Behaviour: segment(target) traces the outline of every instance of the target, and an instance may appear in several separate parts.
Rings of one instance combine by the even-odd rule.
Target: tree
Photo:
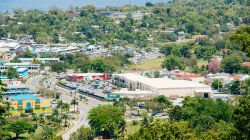
[[[69,112],[70,105],[67,103],[62,103],[61,108],[62,110],[66,111],[66,114],[68,110]]]
[[[215,74],[213,73],[218,73],[220,69],[219,65],[219,61],[216,59],[212,60],[210,63],[209,61],[208,68],[208,72],[212,73]]]
[[[73,99],[72,99],[70,104],[73,105],[74,105],[74,109],[75,111],[75,106],[78,105],[78,102],[76,98],[75,98]]]
[[[104,73],[102,72],[113,71],[114,69],[110,64],[106,64],[108,63],[104,60],[100,58],[96,59],[93,60],[91,65],[91,69],[97,72]]]
[[[239,80],[235,80],[229,83],[229,89],[232,95],[233,94],[240,94],[240,81]]]
[[[149,2],[146,2],[145,6],[150,7],[154,6],[153,3]]]
[[[160,72],[158,71],[154,71],[154,75],[153,73],[154,77],[155,78],[159,78],[160,76]]]
[[[47,44],[50,40],[50,37],[47,33],[43,32],[39,32],[36,36],[36,41],[39,43]]]
[[[61,119],[64,119],[64,125],[66,128],[67,124],[67,120],[69,120],[69,115],[66,113],[65,113],[61,115]]]
[[[4,102],[2,98],[2,92],[5,91],[6,91],[6,84],[4,84],[0,79],[0,130],[2,125],[3,126],[6,122],[5,118],[9,116],[10,114],[9,110],[11,109],[10,104],[9,102]]]
[[[250,55],[250,26],[244,26],[246,27],[242,27],[237,30],[230,38],[230,41],[233,43],[241,46],[242,51],[246,52],[249,57]]]
[[[6,30],[2,27],[0,27],[0,38],[7,37],[7,33]]]
[[[170,111],[169,112],[169,116],[170,120],[177,121],[181,120],[182,116],[182,108],[181,107],[177,105],[177,106],[172,107]]]
[[[65,72],[67,70],[67,66],[66,63],[62,62],[55,62],[51,64],[51,67],[52,71],[57,72]]]
[[[210,129],[205,132],[201,134],[202,139],[217,139],[221,140],[226,139],[236,140],[237,139],[235,133],[236,135],[237,131],[233,125],[233,123],[228,122],[228,123],[224,121],[220,120],[222,121],[218,121],[220,122],[214,124]]]
[[[248,78],[244,80],[242,85],[241,88],[242,88],[241,91],[244,95],[250,95],[250,78]]]
[[[117,108],[111,105],[103,105],[92,109],[93,110],[90,110],[88,118],[89,120],[89,124],[94,131],[97,136],[102,136],[105,138],[112,138],[117,136],[118,135],[118,131],[121,127],[121,125],[124,121],[123,114],[124,116],[124,112],[119,108]]]
[[[243,96],[238,99],[238,103],[235,110],[234,111],[233,115],[233,119],[235,122],[235,126],[237,129],[239,133],[237,135],[237,139],[250,139],[250,107],[250,96]]]
[[[16,134],[16,138],[19,138],[19,135],[30,131],[32,130],[32,124],[28,122],[25,120],[14,120],[16,121],[11,121],[8,125],[7,123],[6,129]]]
[[[183,64],[182,66],[181,58],[177,56],[171,55],[170,55],[166,57],[164,61],[163,61],[161,65],[162,67],[167,69],[170,70],[179,69],[183,69]]]
[[[41,140],[50,140],[54,138],[55,138],[56,134],[55,135],[55,130],[51,127],[47,126],[43,126],[42,129],[41,136],[39,136],[43,139]]]
[[[213,46],[197,46],[194,53],[198,59],[199,59],[203,58],[201,59],[207,60],[211,59],[212,55],[213,56],[216,51],[215,47]]]
[[[175,122],[164,120],[156,120],[154,121],[148,125],[140,128],[140,130],[134,134],[130,136],[129,136],[128,140],[141,140],[148,139],[146,140],[161,139],[166,139],[170,140],[179,139],[195,139],[195,135],[192,129],[188,128],[188,123],[183,121],[181,122]]]
[[[218,90],[222,88],[223,86],[222,82],[219,80],[214,80],[211,85],[213,89],[214,89]]]
[[[221,68],[224,72],[229,73],[237,73],[241,68],[241,63],[243,62],[241,57],[238,53],[234,53],[234,54],[226,56],[222,59],[221,64]]]
[[[158,103],[163,105],[167,107],[168,107],[173,104],[163,95],[161,95],[157,97],[156,96],[154,100]]]
[[[94,139],[95,133],[94,135],[94,131],[90,128],[86,128],[82,127],[80,128],[75,132],[72,134],[71,133],[70,140],[90,140]]]
[[[19,75],[16,69],[11,66],[9,67],[8,67],[6,71],[3,72],[3,76],[4,75],[8,77],[8,79],[12,79],[20,77],[19,76]]]

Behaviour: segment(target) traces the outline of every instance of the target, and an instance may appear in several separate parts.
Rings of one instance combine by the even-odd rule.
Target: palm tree
[[[50,126],[52,119],[53,121],[53,116],[51,115],[47,115],[46,118],[48,121]]]
[[[62,110],[66,111],[66,114],[69,110],[70,106],[68,103],[63,103],[61,107]]]
[[[37,115],[38,114],[32,113],[32,120],[35,121],[36,121],[36,126],[38,126],[38,122],[39,118]]]
[[[57,108],[60,108],[63,103],[63,102],[64,101],[60,100],[58,101],[57,102]]]
[[[125,134],[123,133],[126,133],[126,121],[121,121],[123,122],[120,122],[118,134],[119,134],[121,138],[124,138]]]
[[[62,119],[64,119],[64,125],[66,128],[67,124],[67,120],[69,119],[69,115],[66,113],[62,114],[61,120]]]
[[[60,121],[61,121],[59,117],[60,114],[59,113],[58,109],[54,109],[52,113],[52,118],[53,122],[59,123],[60,126]]]
[[[74,105],[74,112],[75,110],[75,106],[78,105],[78,102],[75,97],[74,99],[72,99],[70,104],[73,105]]]
[[[44,126],[45,121],[44,114],[40,114],[38,118],[40,123],[42,123]]]

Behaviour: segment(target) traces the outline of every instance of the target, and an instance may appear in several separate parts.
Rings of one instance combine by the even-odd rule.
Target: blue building
[[[28,76],[29,75],[28,70],[28,68],[17,68],[17,71],[19,75],[19,78],[24,78]]]
[[[17,68],[16,70],[18,73],[19,78],[18,76],[18,78],[22,79],[28,76],[29,74],[29,69],[27,68]],[[4,81],[5,80],[9,80],[7,76],[3,75],[3,71],[5,71],[4,70],[0,71],[0,80]]]

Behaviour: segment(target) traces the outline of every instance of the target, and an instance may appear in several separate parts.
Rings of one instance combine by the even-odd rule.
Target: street
[[[71,121],[74,125],[64,132],[62,136],[64,140],[68,140],[73,132],[78,131],[76,130],[82,126],[88,126],[88,122],[87,118],[89,110],[92,108],[97,106],[101,104],[105,104],[105,102],[93,98],[87,97],[86,96],[87,100],[87,103],[86,103],[82,101],[78,101],[79,114],[77,115],[76,119]],[[55,75],[51,74],[50,77],[43,82],[43,86],[47,88],[47,85],[49,82],[51,90],[52,89],[54,89],[61,93],[61,97],[60,98],[65,102],[70,104],[71,100],[74,98],[79,98],[79,95],[81,94],[76,93],[73,91],[74,94],[72,94],[70,90],[60,87],[56,85],[57,80]],[[39,87],[39,83],[43,78],[44,77],[40,75],[38,76],[32,77],[27,81],[27,85],[32,86],[30,87],[36,89]]]

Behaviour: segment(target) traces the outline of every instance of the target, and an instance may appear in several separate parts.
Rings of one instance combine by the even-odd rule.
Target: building
[[[33,60],[38,60],[40,62],[44,64],[51,62],[58,62],[61,60],[58,58],[19,58],[19,60],[23,63],[31,63],[35,61]]]
[[[243,65],[242,66],[246,67],[250,67],[250,62],[245,62],[241,64]]]
[[[112,79],[112,83],[120,87],[126,88],[130,91],[135,91],[136,89],[152,91],[154,93],[158,95],[164,95],[167,97],[181,97],[188,96],[192,97],[197,96],[207,98],[212,96],[212,91],[210,86],[191,81],[181,80],[175,80],[164,78],[150,78],[132,73],[129,73],[125,74],[113,74]]]
[[[194,40],[204,39],[208,39],[208,36],[206,35],[193,35],[192,38]]]
[[[108,75],[107,74],[99,73],[81,73],[77,74],[68,74],[66,77],[67,80],[72,81],[78,82],[86,80],[93,80],[97,79],[106,80],[108,79]]]
[[[34,93],[35,92],[32,92],[28,86],[24,85],[8,85],[5,92],[2,92],[4,101],[7,101],[11,103],[11,107],[12,107],[11,113],[16,114],[28,112],[41,113],[47,113],[51,111],[51,109],[50,100],[48,99],[40,98],[35,96]]]
[[[134,91],[130,91],[126,88],[121,88],[123,89],[115,91],[112,93],[119,96],[117,97],[123,98],[125,97],[133,99],[136,98],[145,98],[143,99],[147,98],[151,99],[157,96],[158,95],[154,93],[154,92],[146,90],[141,90],[137,89]]]
[[[18,76],[19,80],[21,80],[27,77],[28,77],[29,73],[28,72],[28,68],[17,68],[16,71],[18,72]],[[5,70],[0,70],[0,80],[4,80],[2,81],[6,80],[9,80],[7,76],[6,76],[1,73]]]
[[[40,70],[40,64],[32,63],[9,63],[2,61],[0,61],[0,70],[3,70],[8,69],[6,68],[13,66],[11,67],[18,68],[28,68],[30,71],[31,72],[35,70]]]
[[[31,94],[17,94],[19,95],[15,95],[11,96],[10,100],[12,109],[11,112],[11,113],[16,114],[29,112],[40,113],[47,113],[51,112],[51,107],[50,100],[41,98],[39,98]]]

